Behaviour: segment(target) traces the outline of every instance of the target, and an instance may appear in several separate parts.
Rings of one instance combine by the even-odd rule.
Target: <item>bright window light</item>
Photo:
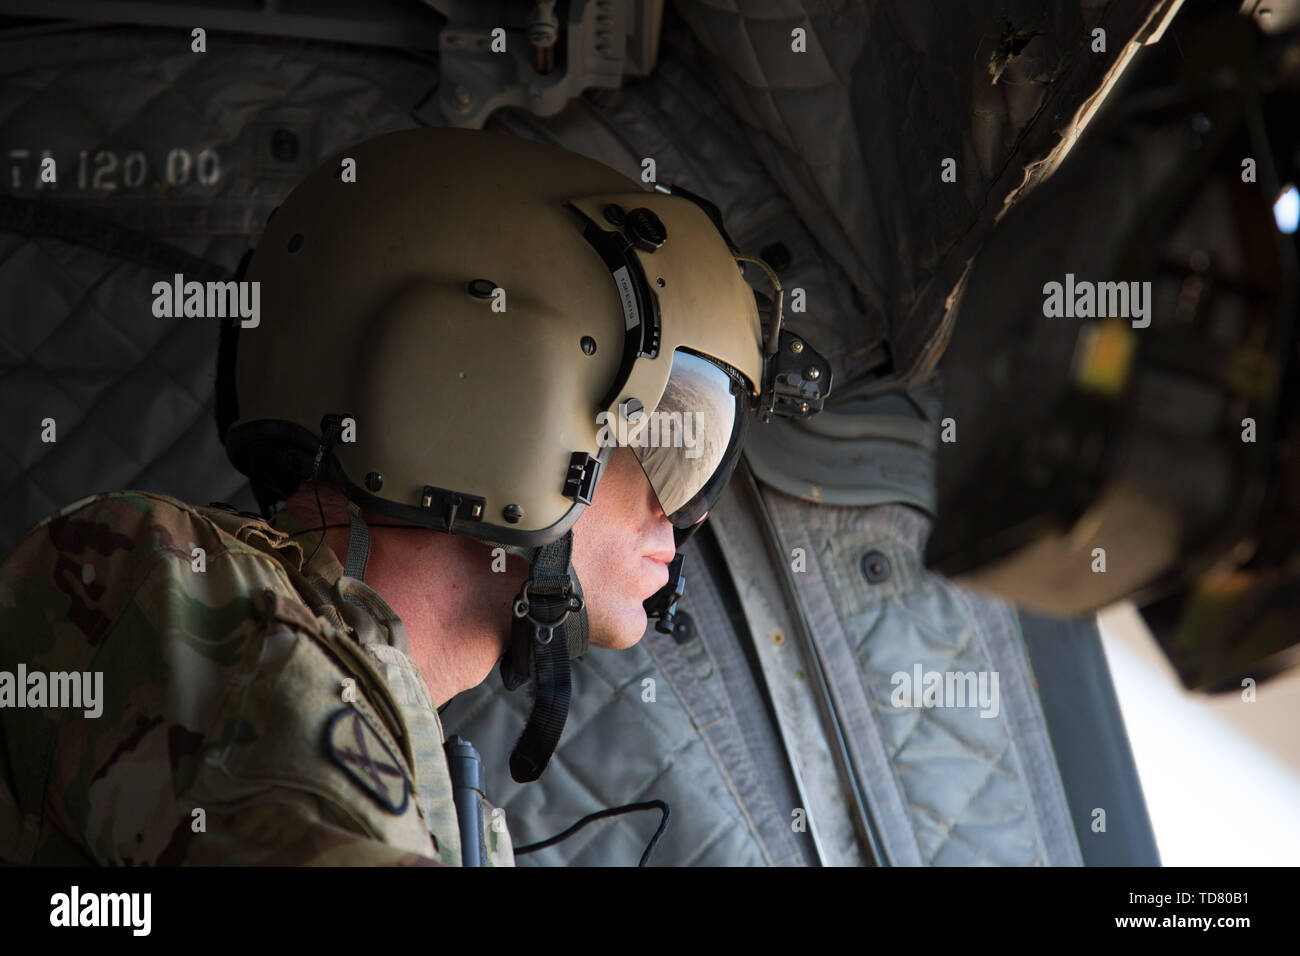
[[[1284,188],[1273,205],[1275,220],[1280,231],[1285,234],[1294,234],[1300,224],[1300,191],[1293,183]]]

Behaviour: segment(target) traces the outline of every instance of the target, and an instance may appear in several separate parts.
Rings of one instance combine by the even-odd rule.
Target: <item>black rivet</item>
[[[861,566],[864,576],[869,583],[876,584],[884,582],[889,578],[891,572],[889,560],[882,552],[873,550],[865,554],[861,561]]]
[[[476,298],[487,299],[492,297],[496,284],[490,280],[479,278],[470,281],[467,286],[469,293]]]
[[[616,204],[611,203],[606,205],[603,210],[604,218],[611,224],[617,227],[621,227],[624,223],[626,219],[626,214],[622,207]]]
[[[282,128],[274,130],[271,136],[271,151],[274,158],[281,161],[290,162],[296,160],[299,154],[299,141],[297,135],[291,130]]]
[[[597,345],[594,339],[590,336],[583,336],[580,341],[580,346],[584,354],[589,356],[595,353]]]
[[[789,268],[792,262],[792,256],[786,245],[778,241],[764,246],[760,251],[759,255],[773,270],[779,273]]]
[[[365,484],[368,490],[372,492],[377,492],[381,490],[384,480],[382,475],[378,472],[372,471],[365,476]]]
[[[516,504],[509,504],[503,508],[502,514],[506,521],[513,524],[519,522],[522,518],[524,513],[522,508]]]
[[[304,243],[304,235],[297,233],[292,236],[288,242],[288,252],[292,254],[298,252],[302,247]]]
[[[666,286],[666,282],[663,277],[656,277],[656,284],[661,288]]]

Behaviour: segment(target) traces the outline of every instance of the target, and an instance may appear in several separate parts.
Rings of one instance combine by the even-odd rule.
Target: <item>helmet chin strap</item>
[[[530,679],[535,681],[535,695],[529,719],[510,756],[509,766],[514,781],[522,783],[539,779],[557,745],[566,721],[571,694],[570,661],[586,652],[589,640],[589,626],[585,604],[571,561],[573,535],[571,530],[555,541],[534,551],[530,575],[514,601],[511,642],[501,661],[500,673],[507,690],[515,690]]]

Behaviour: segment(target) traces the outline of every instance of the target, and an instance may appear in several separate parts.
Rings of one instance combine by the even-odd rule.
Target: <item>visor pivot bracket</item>
[[[643,403],[638,398],[629,398],[620,404],[620,412],[624,418],[630,423],[635,423],[639,421],[642,416],[644,409]]]

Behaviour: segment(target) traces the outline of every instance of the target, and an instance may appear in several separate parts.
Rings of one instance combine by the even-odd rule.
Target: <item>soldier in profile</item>
[[[49,705],[0,707],[0,861],[21,864],[512,864],[512,847],[502,816],[454,775],[437,708],[499,667],[508,686],[531,685],[532,713],[510,758],[516,780],[537,779],[565,724],[571,660],[591,646],[630,647],[672,586],[672,559],[726,484],[765,380],[763,338],[754,297],[722,232],[693,198],[646,191],[611,168],[560,149],[480,131],[417,129],[370,139],[326,163],[284,200],[236,280],[255,284],[259,323],[226,322],[218,362],[217,428],[233,464],[249,477],[263,515],[140,491],[104,492],[65,507],[34,525],[0,561],[0,672],[102,674],[100,715]],[[660,406],[692,417],[691,442],[599,442],[597,415],[617,415],[633,425]]]

